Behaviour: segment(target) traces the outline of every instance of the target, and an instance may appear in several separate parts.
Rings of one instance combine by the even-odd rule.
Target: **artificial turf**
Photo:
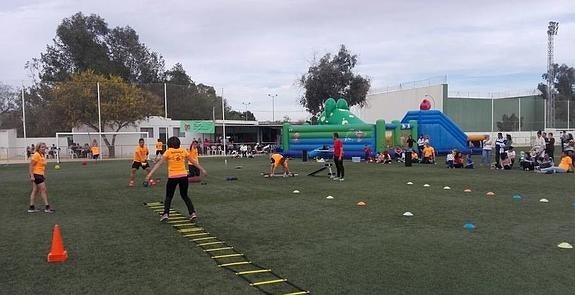
[[[207,185],[192,185],[189,192],[199,213],[199,224],[261,265],[270,268],[283,277],[314,294],[571,294],[575,285],[575,250],[559,249],[556,245],[565,241],[575,245],[575,195],[571,192],[574,174],[541,175],[520,170],[500,171],[481,167],[473,170],[444,168],[440,165],[382,165],[346,162],[345,182],[330,181],[324,171],[317,177],[305,176],[323,164],[312,162],[290,161],[290,167],[299,177],[265,178],[259,174],[268,169],[267,157],[222,160],[214,158],[200,160],[208,171]],[[63,163],[58,171],[49,163],[47,178],[49,198],[56,214],[26,213],[30,185],[27,179],[27,165],[7,165],[0,168],[2,204],[0,208],[1,294],[262,294],[231,272],[221,268],[196,246],[168,225],[160,223],[158,214],[143,206],[144,202],[164,200],[165,166],[158,175],[163,181],[159,186],[127,188],[130,162],[118,160],[85,165],[78,162]],[[54,225],[59,223],[70,258],[63,264],[46,263]],[[176,195],[173,206],[177,211],[186,212],[183,202]],[[472,232],[462,228],[468,221],[478,226]],[[414,217],[402,217],[405,211],[413,212]],[[237,176],[237,181],[227,181],[226,176]],[[366,207],[356,206],[357,201],[365,201]],[[550,203],[539,203],[540,198],[548,198]],[[494,197],[486,197],[488,191],[496,192]],[[137,184],[144,178],[140,169]],[[512,200],[515,194],[521,195],[521,200]],[[469,187],[472,193],[463,193]]]

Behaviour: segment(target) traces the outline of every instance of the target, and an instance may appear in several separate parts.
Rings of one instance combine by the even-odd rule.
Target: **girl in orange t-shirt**
[[[164,162],[168,162],[168,180],[166,186],[166,194],[164,204],[164,211],[160,219],[161,222],[169,220],[169,212],[176,187],[179,186],[180,194],[186,205],[190,216],[189,218],[191,222],[195,222],[197,218],[197,214],[191,200],[188,195],[188,181],[187,160],[199,169],[202,173],[207,176],[207,172],[199,163],[196,159],[192,158],[187,150],[180,147],[180,141],[178,137],[170,137],[167,142],[168,149],[165,152],[160,160],[153,167],[146,177],[146,181],[150,181],[150,180],[154,173]]]
[[[35,208],[35,198],[37,193],[39,193],[43,201],[45,207],[44,210],[45,213],[54,213],[54,211],[50,206],[48,202],[47,194],[46,189],[45,174],[46,160],[46,144],[42,142],[36,145],[35,151],[30,160],[29,169],[29,178],[32,183],[32,191],[30,195],[30,205],[27,213],[35,213],[41,211]]]
[[[91,151],[92,157],[95,161],[99,159],[100,153],[100,148],[97,141],[95,139],[92,144]]]

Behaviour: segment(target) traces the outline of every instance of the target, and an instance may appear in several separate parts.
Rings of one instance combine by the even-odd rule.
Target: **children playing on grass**
[[[140,167],[148,173],[150,168],[148,162],[148,157],[149,153],[148,149],[145,145],[144,138],[139,138],[138,145],[135,149],[134,153],[133,160],[130,172],[130,177],[128,186],[133,187],[134,183],[136,172]]]
[[[34,152],[30,158],[29,171],[29,179],[32,184],[32,191],[30,195],[30,199],[28,213],[35,213],[41,211],[35,208],[35,199],[37,194],[39,194],[44,204],[44,213],[54,213],[54,211],[50,206],[48,202],[45,177],[45,170],[47,162],[46,157],[46,144],[42,142],[36,145]]]
[[[187,161],[191,162],[191,164],[199,169],[201,173],[207,176],[206,170],[196,161],[198,160],[191,157],[189,152],[185,149],[180,147],[180,142],[179,138],[174,136],[169,138],[167,142],[168,149],[164,153],[160,159],[149,172],[146,177],[145,180],[149,182],[156,170],[165,162],[167,162],[168,174],[168,180],[166,184],[166,192],[164,204],[164,211],[159,221],[167,221],[169,218],[169,212],[176,187],[179,186],[180,194],[186,205],[189,213],[189,219],[191,222],[195,222],[197,218],[197,214],[192,202],[188,195],[188,178]]]
[[[284,172],[284,176],[289,176],[290,172],[288,167],[287,160],[284,156],[278,153],[275,153],[270,156],[270,171],[269,176],[273,178],[276,168],[280,166],[282,167]]]

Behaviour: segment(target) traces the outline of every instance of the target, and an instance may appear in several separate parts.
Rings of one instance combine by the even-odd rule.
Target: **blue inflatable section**
[[[333,138],[305,138],[293,139],[293,138],[289,140],[289,150],[282,152],[284,156],[301,158],[304,150],[306,151],[310,159],[317,158],[333,158],[333,153],[326,157],[326,153],[317,152],[319,150],[323,150],[324,148],[333,149]],[[364,137],[360,138],[354,137],[342,137],[344,153],[344,158],[349,159],[352,157],[364,157],[363,148],[368,144],[373,151],[375,145],[375,137]],[[375,135],[375,132],[371,133]]]
[[[434,110],[426,110],[424,111],[409,111],[402,120],[401,123],[409,123],[410,120],[415,120],[418,122],[419,134],[427,135],[429,136],[431,145],[433,146],[437,153],[445,154],[454,149],[467,153],[472,152],[468,147],[467,136],[452,120],[440,111]]]

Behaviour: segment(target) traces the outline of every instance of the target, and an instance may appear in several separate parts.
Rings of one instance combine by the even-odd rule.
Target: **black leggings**
[[[195,210],[191,200],[188,195],[188,178],[186,176],[178,178],[168,178],[166,186],[166,195],[164,203],[164,214],[169,214],[170,209],[172,200],[175,192],[176,186],[180,185],[179,186],[181,198],[183,199],[187,207],[188,211],[190,215],[195,212]]]
[[[334,162],[336,167],[336,174],[338,178],[340,178],[338,177],[344,178],[344,172],[343,159],[342,157],[339,161],[337,158],[334,158]]]

